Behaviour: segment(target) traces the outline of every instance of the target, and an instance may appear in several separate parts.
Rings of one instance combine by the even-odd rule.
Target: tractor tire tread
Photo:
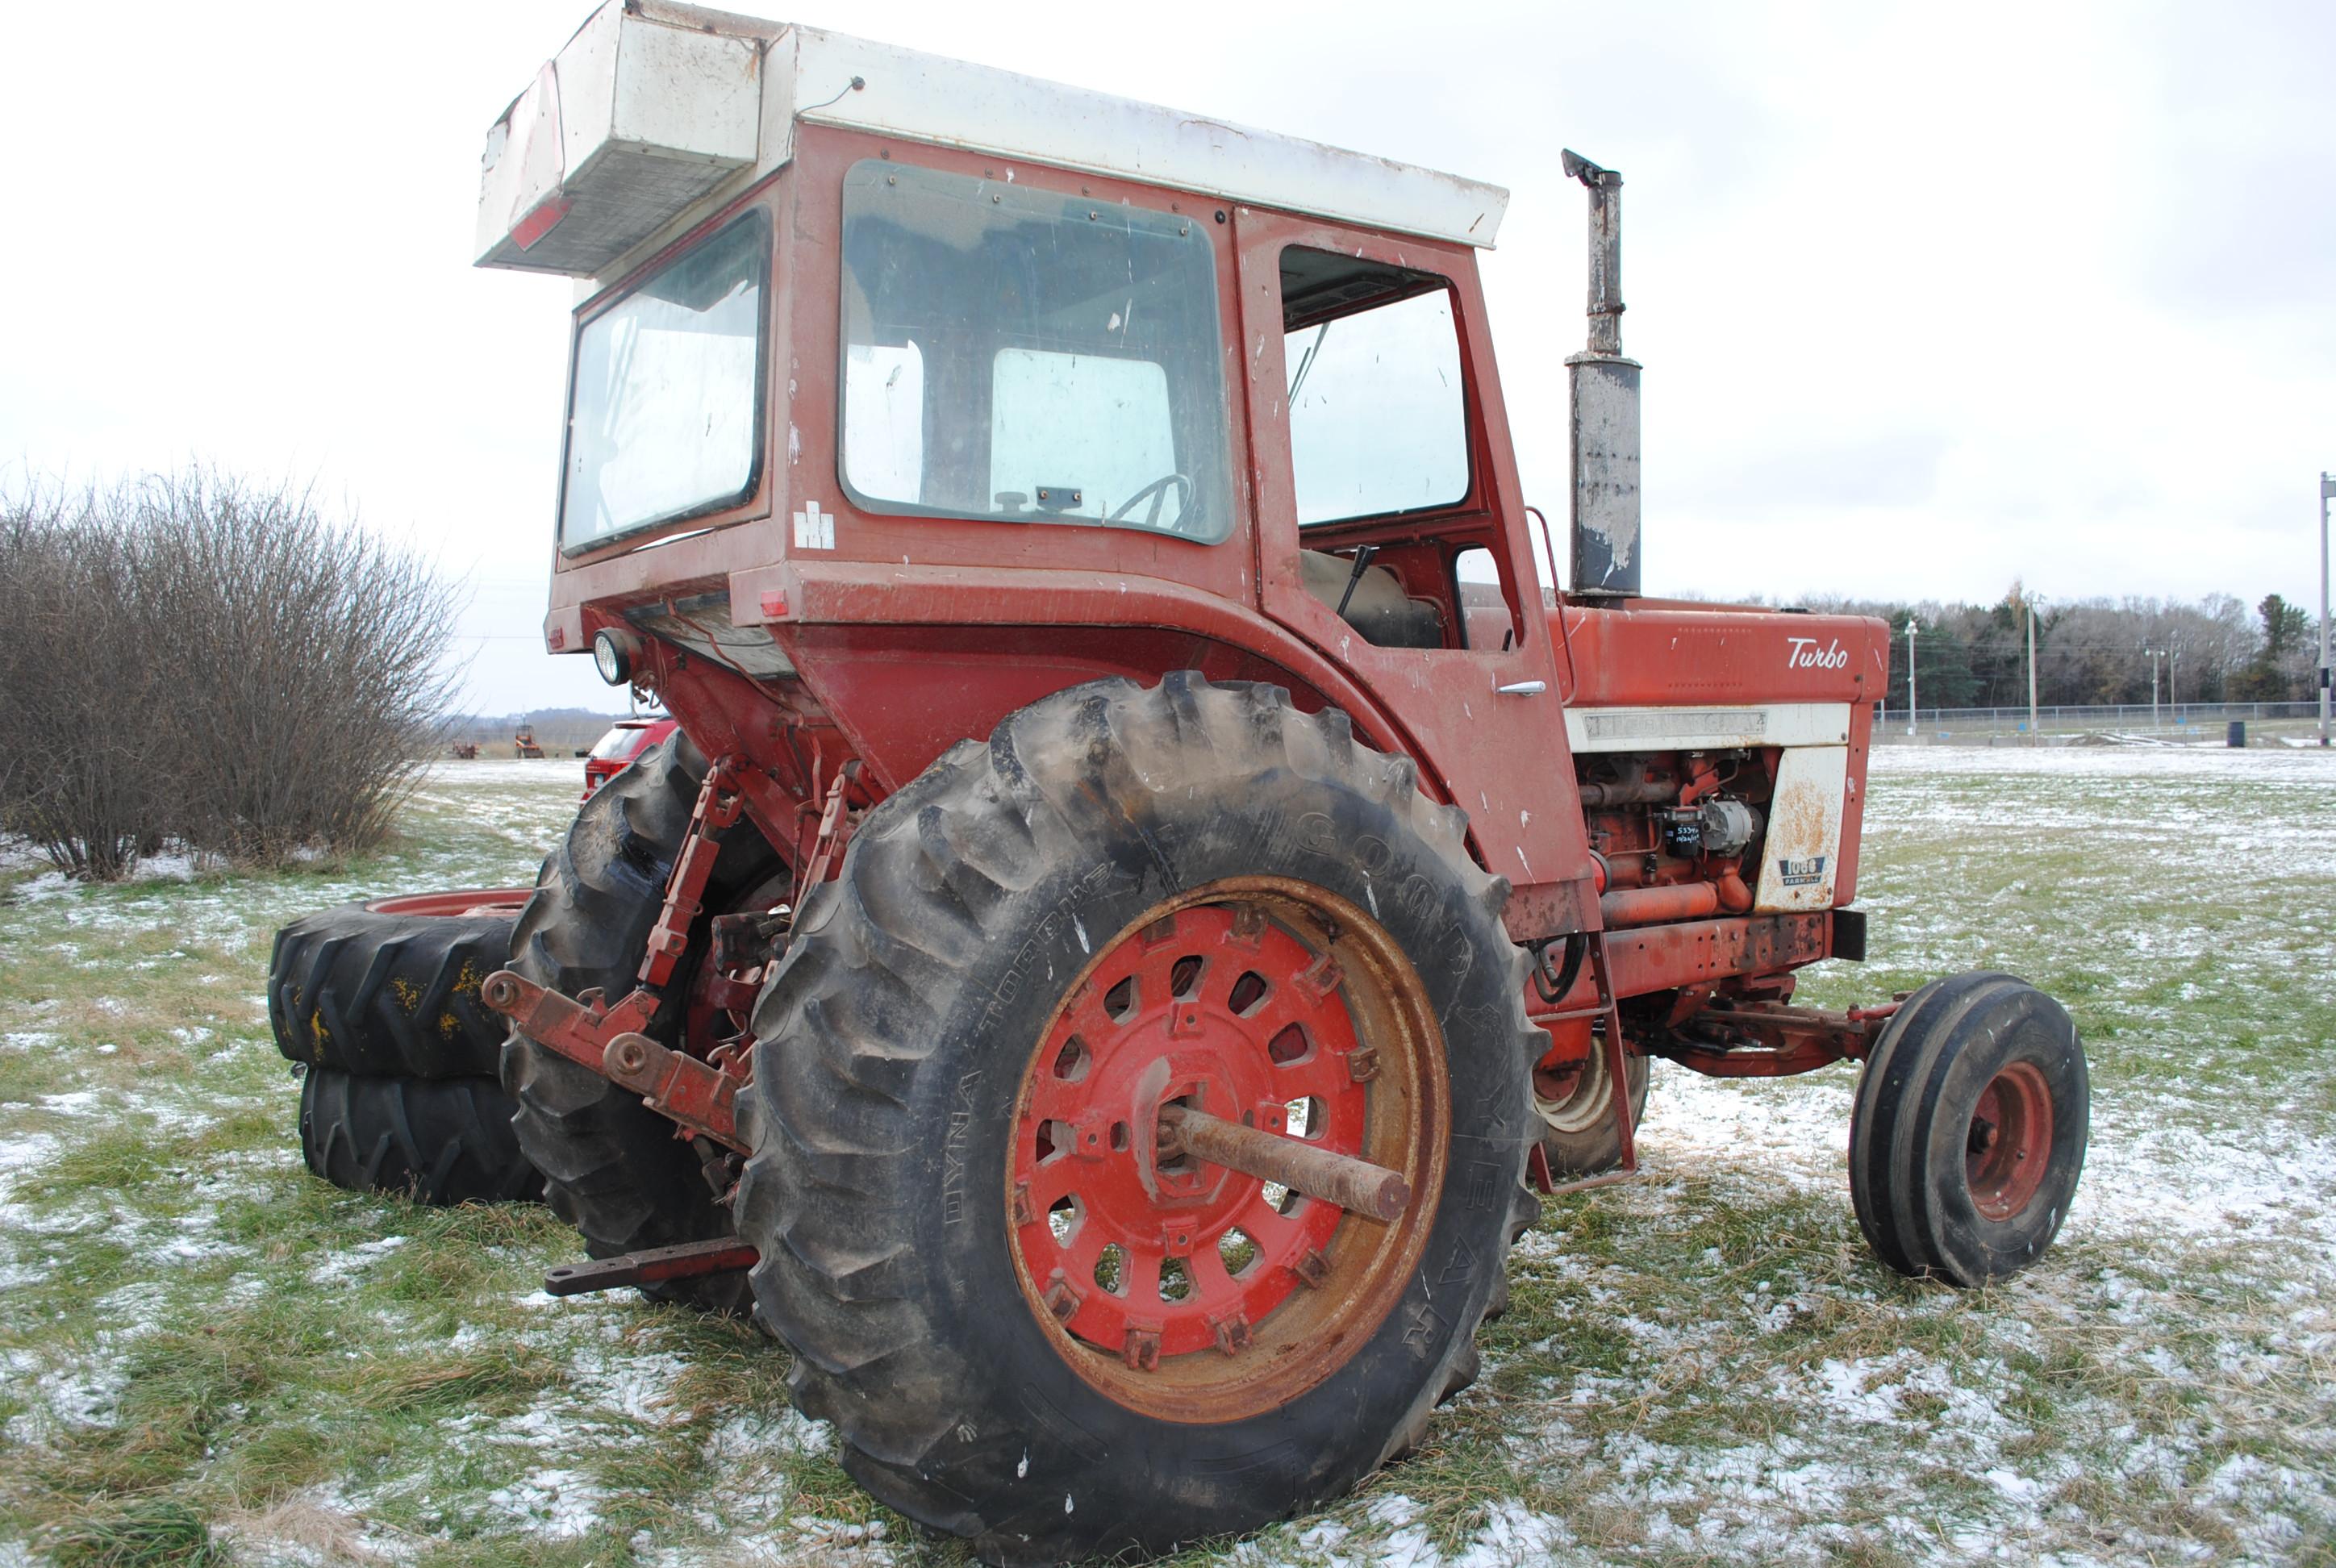
[[[528,1160],[511,1127],[512,1103],[494,1079],[484,1077],[428,1079],[359,1076],[329,1066],[307,1071],[300,1101],[299,1130],[304,1159],[311,1173],[346,1190],[391,1193],[432,1205],[530,1201],[541,1196],[542,1178]]]
[[[917,1261],[895,1243],[916,1200],[909,1104],[942,1022],[933,1005],[1005,931],[1014,895],[1036,885],[1068,835],[1041,772],[1024,754],[1028,716],[1079,699],[1103,705],[1123,763],[1138,777],[1178,745],[1240,755],[1243,767],[1352,771],[1475,885],[1474,902],[1496,923],[1507,884],[1480,871],[1465,851],[1465,813],[1419,794],[1415,764],[1358,745],[1343,713],[1300,714],[1280,687],[1222,685],[1173,673],[1156,688],[1114,679],[1058,694],[1005,719],[988,743],[960,743],[880,806],[852,836],[844,874],[818,890],[797,917],[795,941],[756,1008],[757,1075],[739,1107],[753,1148],[735,1203],[740,1232],[764,1249],[754,1272],[760,1315],[796,1353],[789,1386],[799,1409],[835,1427],[846,1470],[883,1500],[934,1528],[968,1536],[986,1562],[1036,1562],[1178,1538],[1153,1520],[1065,1517],[1046,1534],[1007,1534],[949,1483],[952,1424],[947,1399],[930,1397],[964,1377],[919,1293]],[[1477,1368],[1473,1332],[1499,1287],[1484,1288],[1413,1410],[1372,1465],[1411,1446],[1440,1402],[1467,1386]],[[1527,957],[1505,941],[1520,1085],[1540,1037],[1523,1014]],[[1508,1241],[1530,1224],[1539,1203],[1523,1182],[1530,1132],[1516,1140]]]
[[[280,1053],[295,1063],[374,1077],[456,1078],[495,1076],[506,1026],[479,997],[482,982],[508,961],[515,916],[492,914],[460,917],[389,914],[355,903],[303,917],[278,930],[271,952],[267,999],[272,1032]]]

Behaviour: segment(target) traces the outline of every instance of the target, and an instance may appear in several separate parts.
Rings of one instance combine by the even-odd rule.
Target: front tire
[[[1421,796],[1412,764],[1355,745],[1343,715],[1296,713],[1284,691],[1173,675],[1153,690],[1114,680],[1064,691],[1008,717],[986,745],[964,743],[873,812],[853,836],[841,876],[810,900],[755,1013],[756,1074],[740,1108],[755,1146],[735,1204],[764,1320],[794,1349],[796,1403],[835,1426],[847,1469],[881,1500],[1004,1563],[1144,1551],[1259,1525],[1340,1494],[1417,1438],[1435,1404],[1474,1372],[1473,1332],[1494,1296],[1508,1243],[1538,1210],[1522,1178],[1535,1127],[1525,1086],[1537,1037],[1523,1010],[1525,959],[1499,925],[1507,887],[1469,862],[1460,813]],[[1163,1095],[1273,1126],[1286,1086],[1323,1111],[1309,1133],[1408,1174],[1415,1200],[1389,1226],[1291,1202],[1232,1172],[1195,1197],[1151,1158],[1149,1120]],[[1085,1226],[1119,1239],[1120,1263],[1105,1269]],[[1257,1249],[1236,1263],[1235,1231]]]
[[[1974,1287],[2007,1276],[2029,1264],[2049,1247],[2065,1220],[2081,1174],[2088,1135],[2089,1095],[2086,1059],[2072,1022],[2054,998],[2008,974],[1973,972],[1934,980],[1915,992],[1889,1020],[1866,1063],[1852,1113],[1850,1164],[1854,1203],[1862,1228],[1879,1258],[1899,1272]]]

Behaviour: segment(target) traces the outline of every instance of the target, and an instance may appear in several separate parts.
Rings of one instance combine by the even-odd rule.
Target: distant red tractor
[[[1644,597],[1638,506],[1639,366],[1620,352],[1619,177],[1566,154],[1591,197],[1591,344],[1572,358],[1571,586],[1523,497],[1477,264],[1507,204],[1494,187],[847,37],[647,0],[610,0],[491,130],[482,191],[480,262],[592,279],[577,308],[547,644],[664,703],[678,732],[589,796],[482,993],[514,1027],[501,1064],[520,1141],[594,1258],[550,1279],[559,1292],[620,1285],[754,1318],[793,1349],[793,1392],[879,1498],[1004,1562],[1164,1549],[1315,1505],[1406,1450],[1475,1368],[1475,1326],[1506,1303],[1503,1256],[1549,1192],[1628,1177],[1649,1063],[1741,1077],[1863,1062],[1850,1152],[1857,1217],[1893,1269],[1977,1284],[2030,1262],[2066,1215],[2088,1137],[2086,1063],[2064,1010],[2010,976],[1969,973],[1846,1012],[1795,1005],[1796,970],[1865,951],[1855,894],[1868,740],[1887,667],[1880,621]]]

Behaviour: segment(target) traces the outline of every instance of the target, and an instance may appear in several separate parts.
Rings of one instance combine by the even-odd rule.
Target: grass
[[[2336,1520],[2336,994],[2322,976],[2336,937],[2334,775],[2307,754],[1941,753],[1899,749],[1877,762],[1860,901],[1874,914],[1872,962],[1811,977],[1804,995],[1836,1006],[1973,966],[2010,969],[2067,1001],[2092,1055],[2096,1126],[2086,1185],[2059,1246],[2034,1271],[1990,1290],[1961,1293],[1899,1280],[1872,1261],[1850,1214],[1842,1164],[1852,1073],[1732,1086],[1659,1074],[1644,1141],[1648,1179],[1553,1203],[1512,1258],[1513,1310],[1484,1332],[1484,1371],[1411,1456],[1329,1509],[1176,1561],[1912,1564],[1973,1559],[2329,1561]],[[787,1407],[784,1352],[737,1328],[617,1296],[554,1303],[535,1286],[573,1242],[540,1208],[433,1210],[327,1188],[301,1169],[292,1130],[297,1090],[268,1042],[261,987],[273,928],[304,911],[374,890],[523,881],[574,807],[572,763],[443,768],[384,856],[313,872],[66,888],[22,858],[0,869],[0,1564],[34,1552],[65,1565],[387,1561],[429,1565],[965,1559],[867,1500],[842,1472],[824,1432]]]

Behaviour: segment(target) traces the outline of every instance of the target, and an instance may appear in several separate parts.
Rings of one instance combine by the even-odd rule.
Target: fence
[[[2317,724],[2317,701],[2300,702],[2143,704],[2136,705],[2040,706],[2035,710],[2037,733],[2043,735],[2107,731],[2220,740],[2231,720],[2257,725]],[[1939,741],[2027,733],[2029,726],[2029,708],[1919,708],[1910,726],[1908,710],[1902,707],[1878,710],[1874,734],[1875,742]]]

